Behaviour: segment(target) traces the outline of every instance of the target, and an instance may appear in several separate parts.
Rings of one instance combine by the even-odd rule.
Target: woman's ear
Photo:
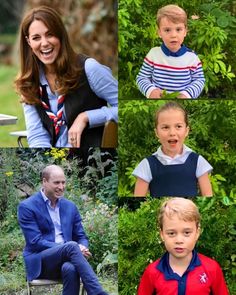
[[[25,38],[29,46],[31,46],[29,38],[26,36],[25,37]]]

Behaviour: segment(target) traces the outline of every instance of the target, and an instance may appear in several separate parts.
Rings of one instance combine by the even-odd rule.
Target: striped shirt
[[[155,47],[151,49],[145,58],[136,80],[138,86],[141,92],[148,98],[153,90],[157,88],[165,90],[169,93],[174,92],[179,92],[189,98],[197,98],[203,90],[205,80],[201,62],[195,53],[183,45],[177,52],[171,52],[163,43],[161,47]]]

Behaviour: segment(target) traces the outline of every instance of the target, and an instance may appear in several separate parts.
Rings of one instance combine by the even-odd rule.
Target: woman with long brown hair
[[[118,102],[118,89],[117,82],[112,76],[110,69],[99,63],[94,59],[81,54],[76,54],[71,45],[64,25],[59,15],[54,9],[44,6],[40,6],[29,11],[22,20],[20,31],[20,57],[21,67],[20,72],[15,82],[17,91],[21,96],[21,102],[23,102],[26,123],[28,143],[30,147],[66,147],[68,146],[77,147],[100,146],[104,123],[109,120],[118,121],[118,114],[117,110]]]

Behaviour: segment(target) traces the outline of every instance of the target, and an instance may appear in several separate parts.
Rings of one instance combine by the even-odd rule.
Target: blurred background
[[[31,8],[41,5],[46,5],[57,9],[61,15],[70,37],[74,49],[78,52],[83,53],[96,59],[101,63],[109,66],[112,70],[115,77],[117,74],[117,0],[112,0],[41,0],[2,0],[0,3],[0,106],[0,114],[6,114],[18,117],[17,123],[13,125],[0,126],[0,147],[17,147],[17,138],[8,134],[13,131],[25,130],[25,125],[23,111],[17,95],[14,88],[14,80],[17,74],[18,68],[18,35],[19,25],[25,12]]]

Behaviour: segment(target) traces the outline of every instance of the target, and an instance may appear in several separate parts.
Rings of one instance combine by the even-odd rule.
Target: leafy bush
[[[124,295],[132,295],[136,294],[139,281],[143,272],[147,265],[154,261],[163,255],[165,250],[161,241],[156,224],[157,211],[164,199],[155,199],[143,202],[137,210],[133,212],[124,207],[119,209],[119,294]],[[197,247],[197,251],[203,254],[213,258],[219,262],[223,270],[231,294],[235,294],[236,290],[235,275],[236,269],[235,258],[236,236],[236,216],[235,199],[231,198],[219,198],[221,197],[205,198],[200,197],[193,201],[198,205],[202,218],[201,224],[202,232]]]
[[[24,239],[22,234],[19,228],[15,227],[16,228],[9,233],[5,232],[4,228],[6,227],[8,230],[8,225],[4,224],[0,224],[0,254],[1,252],[0,261],[0,294],[9,294],[2,291],[7,291],[10,287],[12,291],[19,290],[19,287],[25,284],[25,279],[24,272],[25,274],[22,252],[24,245]],[[12,221],[12,218],[8,219]],[[15,225],[15,219],[14,222]]]
[[[116,205],[117,203],[117,195],[118,179],[116,166],[114,166],[111,170],[109,175],[106,176],[101,179],[98,184],[98,190],[97,188],[96,198],[100,200],[102,202],[109,205]]]
[[[116,208],[110,209],[106,204],[100,203],[84,213],[83,223],[90,242],[90,249],[93,254],[92,263],[94,266],[98,266],[98,264],[102,262],[105,258],[111,256],[111,254],[117,254],[118,250],[118,243],[117,220],[118,220],[116,212]],[[113,261],[113,263],[108,265],[108,263],[105,265],[113,268],[113,274],[115,273],[114,270],[118,264]]]
[[[234,49],[236,44],[235,37],[236,18],[235,17],[235,3],[228,0],[218,0],[213,2],[209,0],[192,1],[188,2],[182,0],[178,0],[174,2],[185,9],[189,16],[188,35],[184,43],[198,54],[203,64],[206,80],[205,92],[203,94],[204,97],[223,98],[231,97],[236,98],[234,81],[236,69],[234,61],[235,57]],[[173,2],[161,0],[156,1],[152,0],[147,3],[143,0],[121,0],[119,3],[118,17],[119,21],[119,97],[122,99],[143,98],[142,94],[138,91],[135,80],[144,58],[150,49],[161,44],[161,40],[156,36],[156,13],[159,8],[168,4],[173,4]],[[193,16],[192,20],[190,16]]]
[[[206,101],[179,101],[186,109],[189,115],[190,127],[191,131],[185,143],[195,151],[207,159],[213,167],[212,178],[213,190],[215,195],[223,196],[232,195],[236,195],[234,174],[236,174],[235,166],[236,168],[236,137],[234,131],[236,127],[236,107],[234,101]],[[120,123],[119,128],[119,188],[119,196],[128,196],[133,195],[135,179],[131,174],[136,165],[144,158],[156,151],[159,144],[154,132],[154,117],[155,111],[166,101],[153,101],[148,100],[144,101],[121,101],[119,112]]]

